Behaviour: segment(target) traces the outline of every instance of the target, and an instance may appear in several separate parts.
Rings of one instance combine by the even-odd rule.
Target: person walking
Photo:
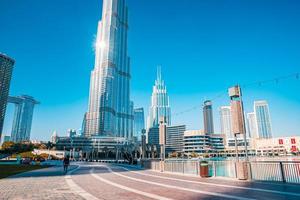
[[[67,173],[69,164],[70,164],[70,161],[69,156],[66,156],[63,161],[64,171],[64,173]]]

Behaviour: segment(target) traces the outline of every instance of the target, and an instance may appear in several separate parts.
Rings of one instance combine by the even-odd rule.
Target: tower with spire
[[[167,89],[164,81],[162,78],[161,72],[161,68],[159,65],[157,68],[157,77],[154,84],[151,99],[151,104],[149,110],[149,114],[147,120],[147,129],[160,126],[159,125],[159,121],[161,117],[165,117],[167,124],[167,125],[171,125],[171,110],[169,102],[169,97],[167,93]]]
[[[125,0],[103,0],[102,20],[98,24],[97,38],[95,44],[95,64],[94,69],[91,74],[89,104],[87,113],[85,115],[84,132],[85,136],[105,136],[130,138],[133,131],[133,123],[132,106],[130,100],[130,81],[131,77],[130,72],[130,60],[127,54],[127,42],[128,20],[128,11]]]

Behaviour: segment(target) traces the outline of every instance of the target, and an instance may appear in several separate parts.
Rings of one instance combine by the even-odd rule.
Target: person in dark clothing
[[[64,171],[64,173],[67,173],[69,164],[70,164],[70,161],[69,156],[66,156],[63,161]]]

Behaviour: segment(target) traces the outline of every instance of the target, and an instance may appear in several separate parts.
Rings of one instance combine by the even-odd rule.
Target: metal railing
[[[249,170],[249,179],[260,181],[273,181],[280,182],[295,183],[300,184],[300,161],[252,161],[247,163]],[[199,176],[200,172],[200,160],[176,159],[178,160],[168,159],[164,161],[164,171],[168,172],[193,175]],[[209,172],[210,176],[221,177],[237,178],[237,170],[235,161],[225,160],[227,161],[209,161]],[[153,170],[162,171],[161,164],[159,160],[145,160],[144,163],[144,168]]]
[[[300,183],[300,162],[294,161],[259,161],[257,162],[250,162],[251,172],[252,178],[253,180],[270,181],[274,181],[292,183]]]
[[[194,175],[198,175],[199,173],[199,161],[189,160],[166,160],[164,164],[164,171],[176,173],[189,174]]]

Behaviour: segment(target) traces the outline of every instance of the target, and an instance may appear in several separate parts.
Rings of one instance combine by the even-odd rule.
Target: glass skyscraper
[[[39,104],[39,102],[37,101],[32,97],[25,95],[21,95],[23,96],[15,97],[9,97],[7,102],[15,104],[15,111],[13,121],[13,125],[11,135],[11,140],[14,142],[29,141],[30,139],[31,125],[32,127],[33,112],[35,104]]]
[[[5,55],[0,53],[0,142],[1,142],[3,127],[5,114],[7,105],[7,101],[9,93],[10,84],[12,73],[14,62],[14,60]]]
[[[147,120],[147,129],[149,129],[153,127],[158,127],[159,125],[159,120],[162,116],[166,118],[167,125],[171,125],[171,110],[169,102],[169,97],[167,93],[167,89],[165,83],[162,79],[160,67],[158,67],[157,72],[157,78],[153,87],[153,90],[151,98],[151,104],[149,110],[149,114]]]
[[[255,101],[254,104],[254,111],[256,119],[257,127],[257,134],[259,138],[272,138],[271,120],[270,118],[269,107],[267,101]]]
[[[91,74],[90,87],[90,91],[88,111],[85,115],[85,121],[84,134],[88,136],[98,135],[101,136],[124,137],[129,138],[133,131],[133,115],[132,104],[130,101],[130,81],[131,77],[130,72],[130,60],[127,54],[127,42],[128,20],[128,11],[125,0],[103,0],[102,20],[98,24],[97,38],[95,44],[95,64],[94,69]]]
[[[142,131],[144,129],[145,129],[144,111],[144,109],[142,108],[137,108],[135,109],[134,110],[134,132],[133,136],[138,140],[136,141],[141,141]]]
[[[249,137],[254,138],[258,138],[257,131],[257,124],[256,117],[254,112],[250,112],[252,113],[247,113],[247,125]]]
[[[234,137],[232,132],[231,123],[231,107],[229,106],[222,106],[221,108],[220,106],[220,110],[221,126],[221,134],[223,134],[228,138],[232,138]]]
[[[204,133],[209,134],[215,133],[214,132],[213,115],[212,105],[212,101],[208,100],[206,101],[204,101],[203,110],[204,127]]]

